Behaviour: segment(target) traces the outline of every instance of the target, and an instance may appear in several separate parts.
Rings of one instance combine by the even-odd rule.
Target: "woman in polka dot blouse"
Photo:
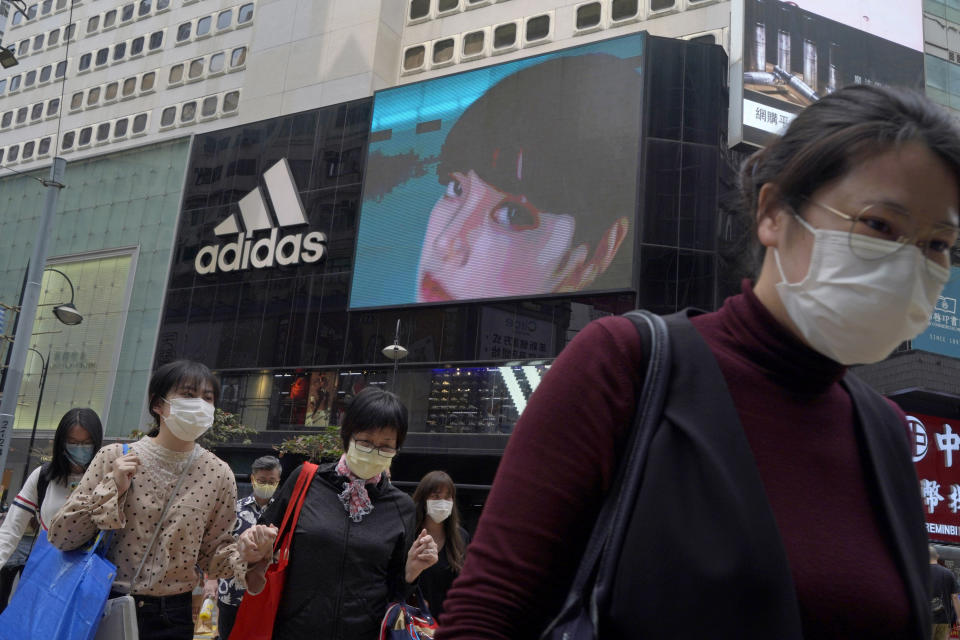
[[[219,396],[219,384],[205,364],[181,360],[162,367],[153,374],[149,387],[149,409],[156,426],[149,435],[131,445],[125,456],[121,444],[108,445],[95,456],[77,488],[50,524],[48,535],[51,543],[64,550],[79,548],[100,530],[115,530],[108,558],[118,566],[113,595],[129,592],[134,596],[141,640],[191,639],[193,634],[191,591],[198,581],[197,566],[211,577],[235,577],[242,585],[249,565],[262,559],[256,548],[239,551],[230,531],[235,519],[236,485],[232,471],[227,464],[194,442],[212,425],[215,404]],[[186,476],[171,503],[155,543],[147,550],[164,508],[183,472]]]

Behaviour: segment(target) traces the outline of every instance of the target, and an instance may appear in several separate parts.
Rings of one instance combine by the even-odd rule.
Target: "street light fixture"
[[[72,282],[66,274],[59,270],[48,266],[45,271],[55,272],[64,277],[70,287],[70,302],[65,304],[61,304],[54,307],[53,312],[59,321],[64,324],[70,326],[78,325],[82,322],[83,318],[82,314],[78,311],[74,305],[74,287]]]
[[[395,333],[395,339],[394,344],[386,347],[382,350],[384,356],[394,361],[393,376],[390,390],[395,391],[396,380],[399,360],[408,356],[408,350],[399,344],[400,321],[398,318]]]
[[[7,47],[0,46],[0,66],[5,69],[17,65],[18,61],[12,49]]]

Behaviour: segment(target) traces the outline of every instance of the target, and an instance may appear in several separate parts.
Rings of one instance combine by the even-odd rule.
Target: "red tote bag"
[[[284,588],[291,544],[294,530],[308,489],[319,466],[311,463],[304,463],[291,496],[291,500],[286,510],[274,547],[274,556],[278,560],[269,566],[266,572],[266,584],[262,592],[255,595],[245,594],[239,608],[229,640],[271,640],[277,611]]]

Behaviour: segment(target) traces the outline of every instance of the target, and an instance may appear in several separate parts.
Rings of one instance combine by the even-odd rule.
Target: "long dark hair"
[[[55,433],[53,444],[52,459],[45,472],[45,477],[48,483],[56,482],[65,485],[71,469],[71,462],[66,453],[66,441],[68,433],[73,426],[78,425],[84,429],[90,436],[93,442],[95,452],[101,448],[103,436],[103,431],[101,421],[97,413],[92,408],[72,408],[62,416]]]
[[[806,198],[825,185],[846,175],[860,160],[877,155],[911,142],[921,143],[941,159],[960,182],[960,128],[948,113],[918,92],[904,89],[864,85],[846,87],[815,102],[796,117],[783,135],[745,160],[740,173],[741,209],[751,218],[753,231],[748,242],[759,251],[754,256],[754,270],[763,259],[763,249],[756,240],[757,203],[761,187],[767,183],[776,184],[780,201],[799,212]]]
[[[149,411],[154,420],[154,427],[149,433],[149,437],[156,437],[159,433],[160,416],[154,409],[155,404],[166,397],[171,390],[176,391],[182,384],[188,384],[196,386],[198,390],[208,381],[211,385],[214,397],[214,407],[218,403],[220,395],[220,383],[205,364],[188,360],[178,360],[162,366],[153,373],[150,380],[148,390],[148,405]]]
[[[450,516],[443,523],[444,532],[446,537],[445,547],[450,567],[455,573],[459,573],[463,565],[465,554],[465,542],[461,534],[460,519],[456,499],[456,487],[451,477],[445,471],[435,470],[428,473],[422,478],[413,495],[416,508],[416,531],[422,531],[427,517],[426,508],[427,501],[434,492],[448,488],[453,505]]]

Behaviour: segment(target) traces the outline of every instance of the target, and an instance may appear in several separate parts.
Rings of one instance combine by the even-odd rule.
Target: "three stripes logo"
[[[242,198],[238,204],[244,230],[239,229],[237,214],[232,214],[215,227],[214,232],[217,236],[235,236],[235,241],[223,244],[213,244],[202,247],[195,258],[195,270],[199,274],[269,268],[276,266],[318,262],[325,254],[327,237],[323,232],[293,233],[278,238],[280,228],[307,225],[307,218],[288,163],[285,157],[269,168],[263,175],[267,192],[272,203],[277,225],[273,225],[261,190],[259,186]],[[254,235],[267,229],[270,235],[254,240]]]

